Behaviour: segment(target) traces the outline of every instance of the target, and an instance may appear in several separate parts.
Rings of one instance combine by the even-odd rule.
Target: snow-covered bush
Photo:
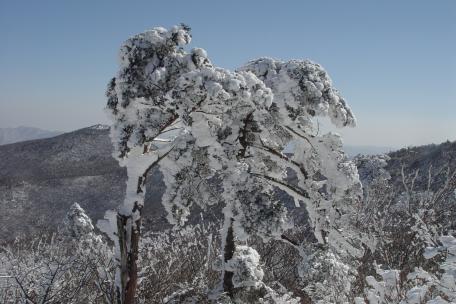
[[[350,267],[351,265],[343,262],[343,260],[330,250],[323,248],[314,247],[305,257],[301,262],[299,271],[300,270],[305,286],[304,290],[315,303],[349,303],[350,298],[352,291],[352,282],[356,275],[356,269]]]
[[[438,270],[433,272],[427,271],[420,267],[418,267],[403,277],[400,270],[383,270],[378,266],[377,273],[382,279],[378,280],[372,276],[365,277],[369,287],[365,291],[365,301],[361,298],[357,298],[357,303],[380,304],[392,303],[409,304],[435,304],[454,303],[456,299],[456,240],[453,236],[452,235],[439,237],[439,246],[426,248],[423,256],[427,259],[435,259],[438,266]]]
[[[56,234],[40,236],[32,240],[18,240],[6,247],[0,249],[0,269],[5,272],[6,286],[0,286],[0,299],[3,299],[2,303],[88,303],[114,303],[114,265],[110,248],[102,242],[101,238],[94,233],[92,223],[80,206],[75,203],[72,207],[65,220],[65,224],[62,230]]]
[[[264,274],[260,264],[260,257],[257,251],[250,247],[246,246],[237,246],[234,253],[233,257],[225,264],[225,269],[233,272],[233,283],[235,288],[242,287],[257,287],[261,285]]]
[[[212,290],[216,289],[220,279],[220,273],[212,267],[220,253],[220,241],[215,225],[211,224],[208,226],[204,225],[188,226],[183,229],[160,232],[151,232],[145,233],[141,241],[139,263],[141,270],[139,274],[138,297],[138,303],[158,303],[162,301],[166,303],[182,303],[186,301],[200,303],[208,302]]]
[[[360,216],[360,224],[368,230],[372,241],[366,243],[367,249],[359,270],[358,287],[364,289],[363,296],[357,299],[358,303],[404,303],[452,303],[454,299],[454,262],[446,259],[452,255],[454,237],[454,215],[456,211],[453,193],[456,188],[456,174],[446,167],[446,178],[437,189],[433,180],[436,175],[429,166],[426,183],[418,185],[419,171],[408,173],[402,167],[401,174],[401,183],[393,183],[388,175],[382,174],[375,174],[378,178],[369,183],[365,190],[365,205]],[[381,171],[384,165],[376,167]],[[365,160],[361,166],[369,164]],[[365,171],[362,167],[361,172]]]

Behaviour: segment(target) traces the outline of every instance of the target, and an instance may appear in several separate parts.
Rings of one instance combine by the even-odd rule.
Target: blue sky
[[[117,71],[117,52],[121,43],[130,36],[155,26],[168,27],[181,22],[192,26],[193,40],[191,46],[205,48],[213,62],[222,67],[233,69],[251,59],[261,56],[289,59],[307,58],[322,64],[330,74],[336,86],[346,98],[358,119],[358,128],[341,131],[347,144],[389,146],[396,147],[456,140],[456,0],[421,1],[417,0],[403,1],[231,1],[38,1],[0,1],[0,127],[12,127],[22,125],[67,131],[101,122],[107,123],[103,110],[105,102],[104,92],[107,82]]]

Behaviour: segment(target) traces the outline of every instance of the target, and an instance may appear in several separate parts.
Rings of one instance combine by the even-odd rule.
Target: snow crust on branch
[[[356,121],[354,115],[344,99],[340,94],[332,85],[332,81],[326,72],[320,65],[309,60],[293,60],[286,62],[269,58],[260,58],[249,62],[238,70],[252,71],[256,75],[269,87],[273,90],[275,97],[274,101],[278,103],[279,107],[291,120],[300,122],[304,127],[312,116],[327,116],[331,119],[332,123],[339,127],[350,126],[356,126]]]

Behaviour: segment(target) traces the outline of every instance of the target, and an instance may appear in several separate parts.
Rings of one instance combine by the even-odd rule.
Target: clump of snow
[[[225,270],[230,271],[234,273],[233,279],[233,283],[235,287],[259,287],[262,285],[262,281],[264,274],[260,264],[260,256],[257,251],[250,247],[246,246],[237,246],[232,259],[228,261],[225,265]]]

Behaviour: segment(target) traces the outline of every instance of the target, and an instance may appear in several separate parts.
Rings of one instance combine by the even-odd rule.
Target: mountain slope
[[[77,202],[83,207],[94,221],[102,218],[106,210],[115,208],[121,204],[124,196],[126,177],[126,172],[111,155],[112,148],[107,127],[99,125],[56,136],[52,138],[16,143],[0,146],[0,243],[12,241],[18,235],[32,236],[44,230],[55,230],[61,222],[72,203]],[[395,180],[400,181],[400,167],[404,166],[407,173],[419,169],[424,173],[431,164],[436,171],[445,168],[448,163],[455,169],[456,155],[456,142],[448,143],[443,144],[403,149],[389,154],[391,158],[387,168]],[[152,170],[148,179],[144,211],[146,229],[162,229],[169,226],[166,221],[166,213],[160,202],[164,187],[159,170]],[[220,206],[214,205],[211,210],[204,213],[212,218],[220,216]],[[195,210],[189,222],[197,222],[201,219],[199,210]],[[301,220],[306,217],[304,209],[303,214],[297,213]]]
[[[127,177],[125,168],[119,167],[118,163],[112,156],[112,145],[110,140],[108,127],[100,125],[91,127],[64,134],[51,138],[4,145],[0,147],[0,244],[12,241],[17,236],[31,237],[36,234],[46,230],[55,231],[74,202],[78,202],[87,212],[94,222],[103,217],[106,210],[116,208],[123,201]],[[161,180],[161,176],[159,170],[152,170],[149,174],[147,185],[146,203],[143,210],[145,217],[144,225],[149,229],[162,229],[169,226],[166,220],[166,212],[160,203],[164,185]]]
[[[402,176],[401,171],[404,166],[404,174],[406,178],[410,179],[418,172],[415,182],[415,188],[424,190],[428,185],[429,170],[431,174],[431,188],[436,189],[442,185],[446,178],[447,173],[456,170],[456,142],[451,142],[447,141],[438,145],[433,144],[422,146],[404,148],[387,154],[391,158],[388,162],[387,169],[396,183],[402,183]]]
[[[48,139],[30,141],[0,146],[0,207],[2,211],[0,215],[0,240],[10,240],[12,236],[23,234],[31,234],[41,230],[53,230],[61,221],[66,211],[73,202],[79,202],[89,213],[94,218],[100,218],[106,209],[113,207],[118,204],[124,190],[122,182],[126,172],[118,167],[117,163],[111,156],[111,147],[107,129],[87,128]]]

